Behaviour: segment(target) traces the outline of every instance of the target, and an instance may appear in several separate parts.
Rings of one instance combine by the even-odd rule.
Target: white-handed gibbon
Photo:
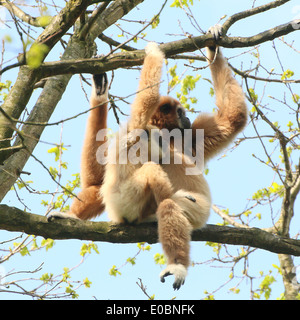
[[[98,130],[106,128],[107,110],[107,78],[105,74],[93,75],[93,86],[91,100],[92,109],[88,120],[86,136],[82,156],[82,190],[74,200],[69,213],[51,213],[50,219],[54,217],[72,217],[82,219],[89,219],[95,217],[105,209],[112,221],[119,223],[129,223],[146,221],[155,214],[157,219],[159,239],[167,259],[167,268],[160,273],[161,282],[165,282],[165,276],[174,275],[174,289],[179,289],[184,282],[190,262],[189,253],[191,234],[192,230],[204,226],[209,216],[211,204],[211,198],[208,185],[202,174],[186,175],[185,169],[188,165],[184,161],[180,164],[171,163],[166,164],[149,161],[136,164],[130,163],[124,164],[108,162],[104,167],[96,161],[96,151],[106,141],[95,141]],[[191,144],[196,151],[196,129],[204,129],[204,156],[206,161],[230,143],[246,124],[248,112],[243,91],[233,76],[218,46],[207,47],[207,59],[210,65],[218,110],[215,114],[207,114],[201,113],[192,124],[186,116],[185,111],[178,101],[168,96],[160,96],[159,86],[164,58],[164,54],[155,43],[150,43],[146,48],[146,55],[141,73],[138,92],[132,106],[127,128],[129,133],[137,129],[142,129],[148,132],[153,128],[170,130],[178,128],[192,130]],[[221,29],[218,25],[208,30],[217,39],[221,34]],[[170,150],[174,157],[177,151],[171,141]],[[132,141],[127,138],[127,146],[132,145]],[[119,136],[117,140],[123,138]]]

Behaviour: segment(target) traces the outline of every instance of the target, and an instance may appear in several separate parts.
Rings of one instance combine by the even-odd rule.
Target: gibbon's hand
[[[182,284],[183,285],[184,284],[187,273],[187,271],[186,267],[181,264],[171,264],[167,266],[167,268],[160,273],[160,279],[163,284],[165,281],[165,277],[169,276],[170,275],[174,275],[175,279],[173,286],[174,290],[179,290]]]
[[[218,41],[222,35],[223,31],[223,27],[221,25],[217,24],[213,26],[209,28],[210,29],[206,32],[212,34],[213,38],[214,36],[215,41]]]
[[[223,31],[223,27],[221,25],[217,24],[213,26],[208,29],[207,33],[210,33],[213,37],[215,41],[216,42],[219,40],[222,35]],[[217,45],[216,43],[212,46],[209,46],[209,48],[211,51],[215,51],[217,47]]]
[[[93,77],[93,86],[95,95],[98,96],[107,95],[108,89],[108,79],[106,73],[103,73],[99,74],[94,74]]]

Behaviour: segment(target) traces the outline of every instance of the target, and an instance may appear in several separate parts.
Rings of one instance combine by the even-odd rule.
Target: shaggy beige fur
[[[186,164],[158,164],[150,161],[143,164],[114,164],[108,163],[105,167],[96,162],[96,149],[105,142],[96,142],[97,131],[106,127],[107,107],[107,88],[101,95],[97,94],[97,85],[94,83],[90,107],[101,106],[91,111],[88,122],[85,142],[82,157],[82,191],[74,201],[68,215],[85,220],[96,216],[106,209],[112,221],[119,223],[127,222],[131,223],[145,221],[155,215],[157,216],[159,238],[168,261],[168,266],[160,275],[163,282],[165,277],[171,274],[175,275],[174,289],[179,289],[184,282],[189,264],[189,248],[192,229],[203,227],[209,217],[211,202],[209,187],[202,174],[196,175],[186,175]],[[218,48],[207,48],[207,58],[210,65],[216,96],[218,111],[214,114],[200,114],[193,123],[191,127],[193,131],[193,144],[195,144],[195,135],[196,129],[204,129],[204,147],[205,161],[210,158],[231,142],[238,132],[242,130],[247,120],[247,109],[243,92],[241,88],[233,77],[227,63]],[[150,43],[146,48],[146,55],[139,83],[139,91],[132,106],[130,118],[128,122],[128,132],[137,129],[165,128],[170,129],[183,127],[177,113],[178,108],[182,108],[177,100],[170,97],[161,97],[159,93],[159,86],[164,56],[156,44]],[[163,112],[162,106],[168,106],[168,112]],[[174,158],[176,150],[171,147]]]

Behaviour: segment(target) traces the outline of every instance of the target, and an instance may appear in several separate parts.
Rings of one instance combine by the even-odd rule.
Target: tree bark
[[[138,225],[118,225],[107,222],[100,222],[84,221],[72,219],[59,219],[49,222],[47,221],[46,217],[35,214],[28,213],[16,208],[4,205],[0,205],[0,229],[11,231],[23,232],[46,238],[59,239],[75,239],[97,241],[116,243],[135,243],[139,242],[158,243],[157,227],[157,223],[146,223]],[[206,227],[193,232],[192,237],[192,241],[205,241],[255,247],[277,253],[300,256],[300,240],[296,240],[278,236],[256,228],[241,228],[211,225],[207,225]]]
[[[96,73],[100,73],[112,70],[140,65],[143,63],[145,54],[144,50],[137,50],[128,52],[116,53],[103,58],[84,59],[80,60],[48,62],[43,64],[40,69],[42,78],[61,74]],[[291,23],[284,24],[250,37],[230,37],[224,36],[217,42],[221,47],[230,48],[238,48],[254,46],[290,33],[296,31],[293,27],[292,21]],[[194,51],[211,45],[213,40],[211,34],[206,34],[201,36],[188,38],[166,43],[160,45],[160,49],[164,52],[166,58],[170,58],[177,54]]]

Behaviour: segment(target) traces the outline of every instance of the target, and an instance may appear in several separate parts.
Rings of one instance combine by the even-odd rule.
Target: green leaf
[[[75,299],[79,297],[79,295],[75,292],[77,291],[73,290],[71,285],[70,285],[67,287],[66,288],[65,292],[71,295],[72,299]]]
[[[20,251],[21,256],[30,255],[30,253],[27,247],[25,246],[23,247],[22,248]]]
[[[89,278],[85,278],[83,281],[83,283],[86,288],[90,288],[92,283],[92,282],[87,279]]]
[[[183,6],[187,6],[188,8],[188,1],[192,6],[193,4],[193,0],[176,0],[169,6],[172,7],[177,7],[182,8]]]
[[[49,153],[53,153],[55,156],[55,161],[57,162],[59,160],[60,156],[63,152],[63,151],[67,150],[64,146],[63,148],[63,144],[61,145],[57,145],[54,147],[49,149],[48,152]]]
[[[253,88],[249,88],[249,91],[251,99],[254,104],[257,102],[258,98],[258,96],[255,92]]]
[[[114,264],[113,266],[109,271],[109,275],[117,277],[115,276],[120,275],[122,274],[118,271],[118,270]]]
[[[80,255],[84,257],[87,253],[91,254],[91,250],[93,250],[98,254],[99,254],[98,247],[95,243],[91,242],[93,243],[85,244],[83,244],[80,251]]]
[[[152,29],[154,29],[159,25],[160,21],[160,17],[158,16],[156,16],[156,17],[153,21],[151,25]]]
[[[47,273],[43,274],[40,278],[40,280],[44,282],[45,283],[47,283],[52,280],[53,275],[51,272],[49,276],[49,273]]]
[[[265,277],[259,286],[260,288],[260,294],[264,294],[266,300],[267,300],[271,297],[270,296],[272,290],[271,287],[270,287],[272,283],[276,281],[274,277],[270,275],[266,275]]]
[[[293,100],[297,105],[299,103],[300,97],[298,94],[293,94]]]
[[[126,261],[132,265],[135,265],[136,264],[135,260],[136,262],[136,258],[128,258]]]
[[[150,251],[151,247],[150,245],[146,245],[145,247],[146,242],[140,242],[142,243],[137,243],[137,245],[139,249],[144,251],[147,250],[145,251]]]
[[[62,280],[63,282],[67,282],[67,279],[71,278],[70,274],[69,273],[69,268],[65,267],[64,269],[63,267],[64,273],[62,275]]]
[[[41,241],[41,245],[43,248],[44,246],[47,252],[50,248],[52,248],[55,242],[53,239],[47,238],[49,239],[44,239]]]
[[[181,91],[183,95],[187,95],[190,91],[194,89],[196,84],[199,80],[201,77],[201,75],[197,75],[194,77],[190,75],[187,75],[181,82],[182,88],[181,86]]]
[[[167,264],[166,263],[166,260],[164,254],[162,254],[156,253],[154,256],[154,260],[156,264],[163,265]]]
[[[287,70],[283,72],[281,79],[281,80],[285,80],[291,78],[294,74],[294,72],[292,70],[288,69]]]
[[[280,275],[282,275],[282,271],[280,267],[274,264],[271,265],[277,270]]]

